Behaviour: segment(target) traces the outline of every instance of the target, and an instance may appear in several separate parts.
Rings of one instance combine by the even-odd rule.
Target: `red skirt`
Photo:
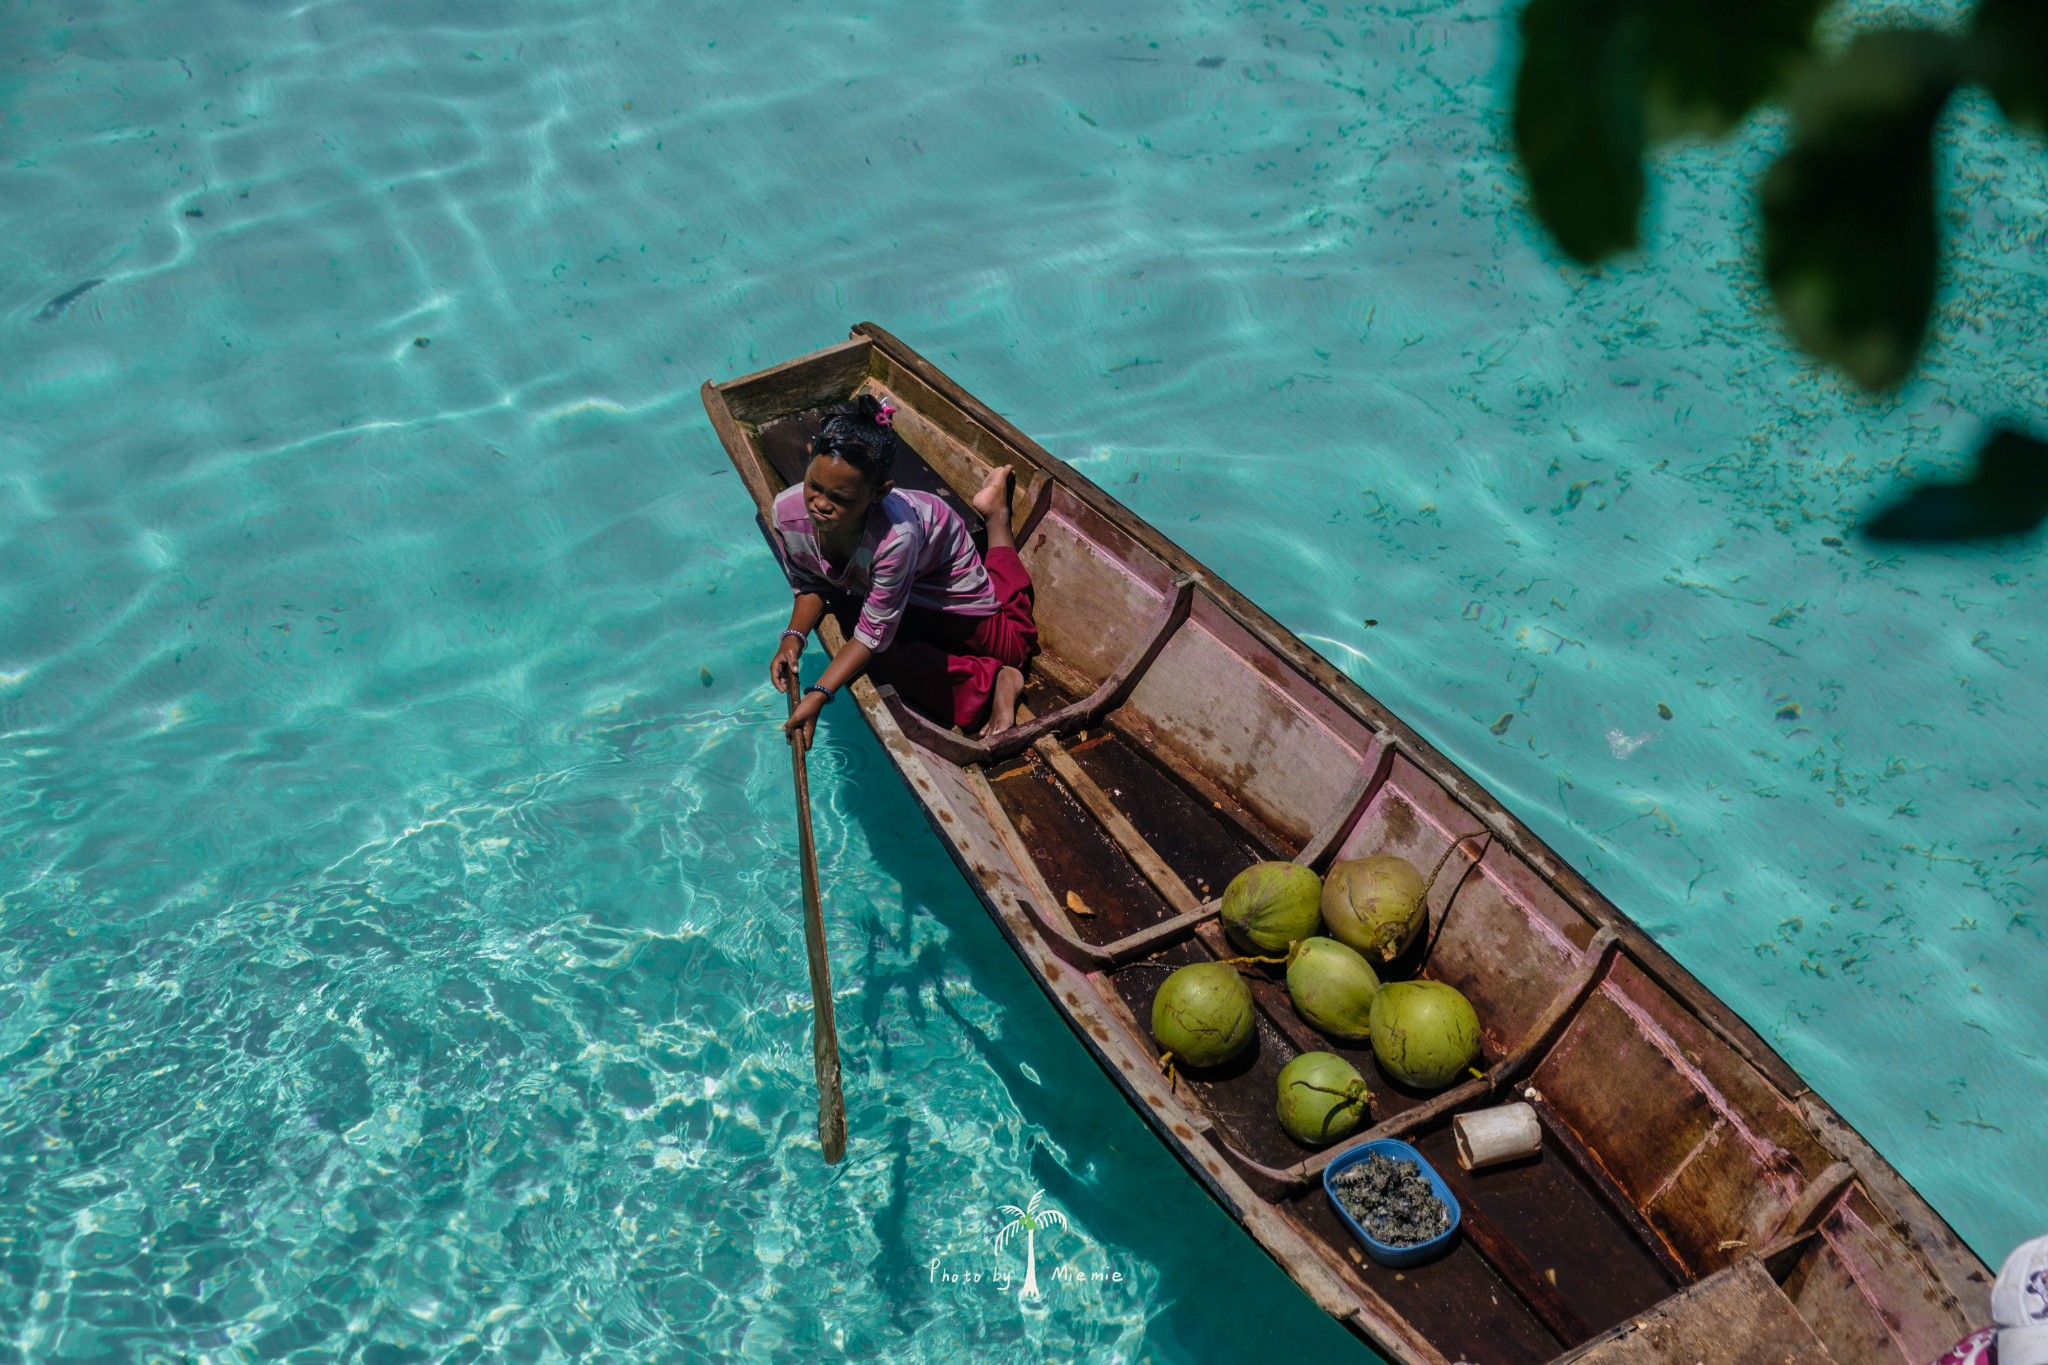
[[[892,685],[909,706],[940,724],[971,731],[987,719],[997,672],[1005,666],[1023,669],[1037,652],[1032,583],[1016,550],[1002,546],[990,550],[983,559],[999,604],[993,616],[972,617],[918,608],[907,609],[889,648],[874,656],[866,672],[875,685]]]

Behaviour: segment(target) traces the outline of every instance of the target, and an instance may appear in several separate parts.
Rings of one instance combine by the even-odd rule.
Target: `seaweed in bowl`
[[[1331,1182],[1338,1204],[1372,1238],[1394,1249],[1415,1246],[1442,1236],[1453,1226],[1450,1210],[1415,1162],[1376,1152],[1336,1174]]]

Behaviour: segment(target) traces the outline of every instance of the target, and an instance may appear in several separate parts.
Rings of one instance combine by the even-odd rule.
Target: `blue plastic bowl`
[[[1461,1207],[1432,1165],[1411,1145],[1395,1139],[1377,1139],[1347,1151],[1326,1166],[1323,1179],[1326,1195],[1340,1218],[1376,1262],[1389,1267],[1407,1267],[1426,1261],[1446,1250],[1461,1224]],[[1335,1179],[1340,1173],[1376,1154],[1415,1163],[1436,1196],[1444,1202],[1450,1218],[1448,1229],[1430,1240],[1399,1248],[1372,1237],[1347,1211],[1337,1195]]]

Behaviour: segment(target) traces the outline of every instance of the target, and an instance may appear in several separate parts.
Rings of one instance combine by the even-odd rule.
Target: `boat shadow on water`
[[[841,787],[858,796],[836,811],[859,831],[878,871],[902,889],[894,902],[863,908],[833,901],[827,869],[827,917],[857,914],[864,946],[856,959],[836,964],[840,988],[859,987],[840,1019],[856,1142],[864,1115],[870,1133],[885,1123],[890,1151],[889,1198],[873,1222],[880,1248],[872,1272],[888,1298],[892,1325],[909,1333],[958,1295],[927,1281],[933,1248],[919,1243],[911,1210],[918,1173],[919,1125],[908,1110],[922,1080],[897,1065],[901,1030],[914,1029],[922,1048],[946,1050],[946,1033],[964,1042],[1008,1095],[991,1097],[990,1112],[1014,1108],[1031,1183],[1105,1254],[1133,1299],[1149,1294],[1146,1347],[1157,1359],[1254,1359],[1279,1332],[1330,1359],[1374,1360],[1372,1351],[1316,1307],[1166,1152],[1046,1000],[921,814],[871,733],[849,712],[821,728],[821,742],[838,751]],[[962,980],[1000,1022],[1000,1037],[956,1004]],[[1052,1258],[1040,1247],[1040,1279],[1055,1310],[1059,1291],[1047,1281]],[[920,915],[944,929],[944,942],[919,941]],[[990,1190],[989,1203],[1023,1203],[1031,1191]],[[1158,1277],[1149,1287],[1136,1271],[1142,1264]],[[880,1100],[863,1105],[854,1096],[864,1088]]]

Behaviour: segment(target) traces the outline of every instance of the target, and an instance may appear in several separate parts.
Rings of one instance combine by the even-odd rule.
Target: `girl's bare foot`
[[[986,523],[989,547],[1014,547],[1010,513],[1010,498],[1015,476],[1010,466],[998,465],[990,471],[982,487],[970,498],[970,504],[983,518]]]
[[[990,717],[980,735],[986,739],[1014,727],[1024,684],[1023,674],[1016,668],[1004,666],[999,669],[994,684]]]

